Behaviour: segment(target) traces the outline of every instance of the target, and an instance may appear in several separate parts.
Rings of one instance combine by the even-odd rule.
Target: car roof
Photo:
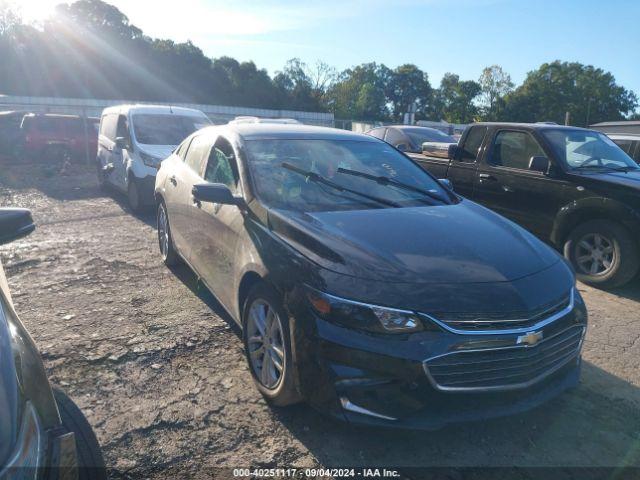
[[[577,130],[592,131],[581,127],[561,125],[555,123],[549,122],[526,123],[508,122],[478,122],[468,125],[471,126],[492,126],[503,127],[522,128],[534,130],[560,129],[573,130]]]
[[[604,134],[613,139],[620,140],[640,140],[640,133],[634,134],[636,133],[619,133],[607,132]]]
[[[105,108],[102,113],[103,115],[111,113],[123,114],[134,113],[161,114],[178,114],[190,116],[206,116],[202,111],[190,108],[164,105],[162,105],[130,104],[132,105],[119,105]]]
[[[395,128],[400,130],[413,129],[423,129],[432,131],[436,131],[444,133],[440,130],[436,128],[419,125],[411,125],[399,124],[397,125],[388,125],[385,127],[390,128]]]
[[[247,123],[231,124],[218,126],[206,127],[203,131],[212,131],[218,133],[226,132],[235,134],[245,140],[270,139],[311,139],[334,140],[346,140],[370,142],[380,141],[373,137],[366,135],[344,130],[332,128],[307,125],[285,124]]]

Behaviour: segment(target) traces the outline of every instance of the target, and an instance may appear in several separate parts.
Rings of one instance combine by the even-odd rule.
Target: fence
[[[99,117],[103,109],[109,106],[134,103],[145,104],[168,105],[198,109],[202,111],[215,123],[225,123],[234,118],[241,115],[273,118],[293,118],[305,124],[333,127],[334,123],[334,115],[330,113],[298,111],[263,109],[243,107],[200,104],[156,102],[137,102],[129,100],[109,100],[42,97],[8,96],[0,95],[0,110],[19,110],[37,113],[71,114],[89,117]]]

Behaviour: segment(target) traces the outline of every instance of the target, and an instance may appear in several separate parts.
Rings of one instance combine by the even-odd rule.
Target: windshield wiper
[[[390,185],[402,189],[422,194],[436,200],[444,203],[448,203],[448,201],[434,192],[400,182],[394,179],[384,176],[376,176],[363,172],[342,168],[338,168],[338,173],[342,173],[367,179],[374,181],[382,185]]]
[[[375,202],[399,209],[401,205],[393,201],[377,197],[344,187],[316,173],[302,169],[285,162],[280,165],[286,169],[304,176],[310,181],[325,185],[341,192],[347,192]]]

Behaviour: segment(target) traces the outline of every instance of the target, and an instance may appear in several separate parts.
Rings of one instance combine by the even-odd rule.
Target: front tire
[[[102,190],[106,190],[107,186],[106,176],[101,162],[99,158],[96,161],[96,171],[98,184],[100,189]]]
[[[134,213],[141,213],[143,209],[143,205],[141,199],[140,188],[136,179],[134,175],[130,175],[128,179],[127,186],[127,193],[128,203],[130,207]]]
[[[575,269],[577,278],[584,283],[603,288],[610,288],[622,286],[634,278],[640,266],[640,261],[637,245],[628,231],[621,225],[615,222],[607,220],[592,220],[579,225],[573,230],[564,246],[564,255],[571,263]]]
[[[258,389],[269,403],[276,406],[285,406],[297,403],[303,399],[297,388],[297,368],[292,355],[292,345],[288,317],[282,306],[277,292],[263,282],[253,287],[249,293],[243,309],[243,338],[245,349],[245,353],[253,378]]]
[[[75,436],[77,453],[78,467],[78,476],[79,480],[87,480],[92,479],[103,480],[107,479],[104,459],[97,439],[90,425],[84,415],[73,401],[60,389],[54,388],[53,391],[54,397],[57,403],[62,422],[63,429],[67,432],[73,432]]]
[[[167,210],[164,202],[160,201],[157,211],[157,231],[160,251],[164,264],[170,267],[176,265],[180,262],[180,258],[174,246],[170,228]]]

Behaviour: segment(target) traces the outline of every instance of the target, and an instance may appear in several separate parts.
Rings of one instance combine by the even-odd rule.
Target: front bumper
[[[5,465],[0,467],[0,480],[30,479],[67,480],[77,479],[77,454],[74,433],[61,430],[44,430],[37,414],[31,404],[27,403],[24,410],[22,424],[15,448]]]
[[[531,346],[518,344],[520,334],[498,332],[494,335],[458,334],[446,331],[427,331],[402,337],[367,334],[338,326],[307,312],[315,337],[306,343],[298,337],[295,342],[300,345],[296,357],[308,357],[301,363],[300,381],[302,389],[312,405],[336,418],[354,423],[418,429],[436,429],[452,423],[482,420],[519,413],[535,408],[578,383],[580,371],[580,353],[586,328],[586,310],[580,299],[569,313],[543,327],[542,334],[546,340]],[[456,371],[460,366],[456,364],[453,372],[438,370],[443,364],[433,365],[432,359],[452,358],[472,352],[473,360],[461,363],[473,369],[479,364],[477,376],[475,371]],[[510,381],[495,380],[492,370],[498,370],[497,377],[506,376]],[[467,380],[451,382],[451,377],[459,374]],[[464,387],[451,389],[448,382]]]

